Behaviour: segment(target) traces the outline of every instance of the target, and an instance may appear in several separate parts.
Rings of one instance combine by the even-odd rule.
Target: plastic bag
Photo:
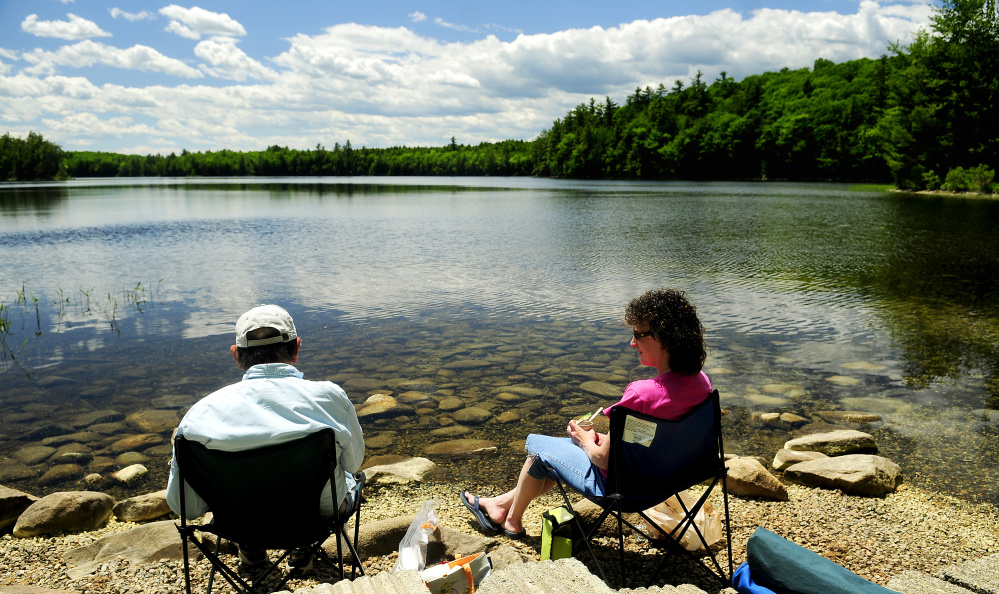
[[[439,531],[436,510],[438,503],[436,499],[432,499],[423,503],[413,522],[400,543],[398,558],[392,571],[405,570],[412,570],[421,571],[425,568],[427,546],[429,542],[430,534]]]
[[[658,526],[651,526],[651,531],[657,538],[663,538],[670,533],[684,520],[685,514],[676,496],[673,496],[652,508],[645,510],[646,515],[655,522]],[[714,508],[708,500],[695,515],[694,523],[700,531],[709,546],[722,538],[722,527],[720,515]],[[689,525],[683,534],[675,534],[674,538],[687,550],[694,551],[704,548],[702,543],[695,530],[693,525]],[[683,502],[683,506],[689,509],[696,503],[697,498],[685,490],[678,494]]]

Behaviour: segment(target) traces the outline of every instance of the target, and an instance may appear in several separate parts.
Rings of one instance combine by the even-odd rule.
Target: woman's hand
[[[587,455],[591,462],[600,468],[606,470],[608,466],[609,454],[609,435],[597,433],[593,428],[586,430],[579,427],[575,420],[571,420],[567,428],[567,432],[574,443],[582,448]]]

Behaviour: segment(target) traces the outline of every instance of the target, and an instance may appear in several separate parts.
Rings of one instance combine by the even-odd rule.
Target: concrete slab
[[[958,564],[945,568],[936,574],[936,577],[960,586],[979,594],[999,594],[999,553],[978,559]]]
[[[477,594],[613,594],[614,590],[611,589],[595,575],[591,574],[581,562],[573,558],[512,565],[496,570],[488,577],[484,579],[477,590]]]
[[[910,570],[893,577],[889,582],[886,587],[902,594],[971,594],[970,590],[964,588],[920,572]]]

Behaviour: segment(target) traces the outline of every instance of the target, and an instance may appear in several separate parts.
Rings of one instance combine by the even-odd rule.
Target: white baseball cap
[[[246,312],[239,318],[236,324],[236,346],[243,348],[254,347],[291,341],[297,338],[297,332],[292,317],[284,308],[276,305],[261,305]],[[273,328],[279,332],[279,336],[255,340],[247,340],[247,333],[262,328]]]

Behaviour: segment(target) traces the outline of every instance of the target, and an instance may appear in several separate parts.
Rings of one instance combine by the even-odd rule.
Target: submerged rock
[[[126,485],[134,484],[143,478],[148,474],[148,470],[143,464],[133,464],[116,472],[112,473],[111,477],[120,482]]]
[[[48,469],[38,480],[38,484],[43,485],[50,485],[80,478],[84,475],[84,470],[80,465],[74,464],[58,464]]]
[[[469,438],[453,440],[433,444],[427,447],[425,451],[426,455],[438,455],[456,458],[473,457],[496,454],[498,450],[495,442],[487,440]]]
[[[473,406],[454,411],[453,416],[456,421],[460,423],[473,424],[477,425],[483,423],[492,417],[492,413],[485,409],[480,407]]]
[[[837,375],[826,378],[826,381],[842,386],[852,386],[860,383],[861,380],[848,376]]]
[[[406,414],[412,414],[414,409],[407,405],[402,404],[394,397],[383,394],[375,394],[368,398],[357,412],[358,419],[373,419],[391,417]]]
[[[580,384],[579,388],[584,391],[598,396],[609,397],[620,397],[625,389],[602,381],[588,381]]]
[[[881,422],[882,418],[879,414],[860,411],[817,411],[815,414],[824,420],[831,423],[846,423],[861,424]]]
[[[380,485],[393,484],[408,484],[421,481],[438,466],[427,458],[417,457],[391,464],[371,466],[363,470],[368,484]]]
[[[27,446],[16,451],[11,454],[15,459],[24,464],[29,466],[39,464],[47,460],[56,452],[56,448],[38,445]]]
[[[171,431],[178,426],[180,419],[175,410],[169,409],[151,409],[133,413],[127,416],[125,422],[135,430],[145,433],[162,433]]]
[[[154,433],[146,433],[144,434],[134,435],[122,438],[114,442],[110,447],[111,452],[116,454],[128,451],[141,450],[156,445],[161,444],[164,440],[161,435]]]

